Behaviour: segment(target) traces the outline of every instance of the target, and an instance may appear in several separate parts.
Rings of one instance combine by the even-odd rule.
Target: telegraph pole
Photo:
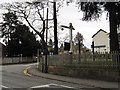
[[[45,73],[48,73],[48,62],[47,57],[48,51],[47,53],[47,48],[46,46],[45,55]],[[48,7],[47,9],[47,15],[46,28],[46,43],[47,45],[47,41],[48,29]]]
[[[58,54],[58,44],[57,31],[57,21],[56,8],[56,4],[55,0],[54,0],[53,4],[53,8],[54,12],[53,10],[54,14],[53,16],[54,22],[54,54]]]

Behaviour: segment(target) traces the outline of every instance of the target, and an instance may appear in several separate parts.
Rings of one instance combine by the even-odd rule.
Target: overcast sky
[[[76,29],[73,31],[73,35],[74,37],[76,33],[79,32],[83,35],[84,39],[84,45],[88,47],[89,49],[91,46],[92,39],[91,37],[100,29],[102,29],[108,32],[109,32],[109,22],[110,21],[106,20],[106,13],[104,13],[100,20],[96,21],[89,22],[83,21],[81,20],[83,15],[81,11],[80,13],[78,7],[74,7],[77,6],[73,3],[69,5],[70,6],[65,5],[61,8],[59,12],[59,16],[56,18],[58,18],[58,22],[60,22],[60,25],[64,25],[68,26],[70,22],[71,23],[72,23],[74,28]],[[66,30],[61,31],[64,35],[69,34],[69,30],[65,29]],[[19,1],[23,1],[21,0],[7,0],[7,2]],[[5,0],[1,0],[0,3],[6,2],[5,1]],[[62,35],[60,36],[58,36],[62,38],[64,36]]]
[[[80,13],[78,7],[75,7],[75,4],[71,4],[68,6],[65,5],[60,11],[60,14],[58,20],[62,23],[60,24],[67,25],[71,22],[73,25],[75,29],[73,32],[73,36],[78,32],[79,32],[83,35],[84,39],[84,42],[85,46],[89,47],[90,49],[91,45],[92,39],[91,37],[100,29],[102,29],[108,32],[109,32],[109,20],[106,20],[106,13],[103,13],[102,17],[99,19],[101,20],[89,22],[83,21],[81,20],[83,16],[83,14],[81,11]]]

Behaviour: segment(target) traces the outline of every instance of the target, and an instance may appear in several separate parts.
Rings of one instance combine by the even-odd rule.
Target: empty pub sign
[[[68,42],[64,42],[64,50],[65,50],[69,51],[70,49],[70,43]]]

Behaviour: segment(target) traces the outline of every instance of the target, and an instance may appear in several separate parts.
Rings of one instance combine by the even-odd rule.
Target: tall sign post
[[[73,46],[72,41],[72,30],[75,30],[73,26],[72,27],[72,23],[69,23],[69,26],[61,25],[62,28],[68,28],[70,33],[69,38],[70,36],[70,52],[69,50],[70,56],[70,63],[72,63],[72,57],[73,49],[72,44]]]
[[[69,30],[70,35],[69,33],[70,43],[70,51],[68,52],[72,53],[73,52],[72,41],[72,30],[75,30],[73,26],[72,27],[72,23],[69,23],[69,26],[61,25],[62,28],[68,28]]]
[[[70,53],[74,52],[73,51],[73,47],[72,40],[73,35],[72,37],[72,30],[75,30],[72,25],[72,23],[69,23],[69,27],[70,31],[69,29],[70,33]]]

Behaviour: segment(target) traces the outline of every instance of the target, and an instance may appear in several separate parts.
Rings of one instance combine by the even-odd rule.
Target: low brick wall
[[[103,67],[101,68],[97,66],[73,66],[67,65],[69,66],[65,65],[61,65],[63,66],[56,66],[58,67],[54,66],[49,66],[48,70],[50,74],[51,73],[54,74],[67,76],[79,78],[83,78],[94,79],[102,80],[111,81],[116,81],[116,82],[118,81],[120,77],[119,75],[119,71],[116,69],[117,70],[112,70],[112,68],[103,68]]]
[[[119,69],[117,68],[120,68],[120,63],[118,66],[118,61],[117,63],[115,59],[114,63],[109,57],[105,58],[102,56],[111,56],[115,54],[105,55],[104,54],[102,55],[100,54],[98,58],[94,61],[88,56],[86,55],[88,54],[85,54],[85,59],[83,54],[83,56],[80,60],[80,63],[77,56],[79,55],[72,55],[72,59],[71,58],[69,54],[65,54],[63,55],[56,55],[48,56],[48,71],[49,73],[61,75],[74,77],[79,78],[86,78],[95,79],[111,81],[118,81],[120,77],[119,74]],[[45,59],[43,59],[45,58],[41,59],[39,64],[38,67],[40,71],[44,71],[45,67]],[[72,60],[72,64],[70,61]],[[88,60],[87,58],[88,57]]]

